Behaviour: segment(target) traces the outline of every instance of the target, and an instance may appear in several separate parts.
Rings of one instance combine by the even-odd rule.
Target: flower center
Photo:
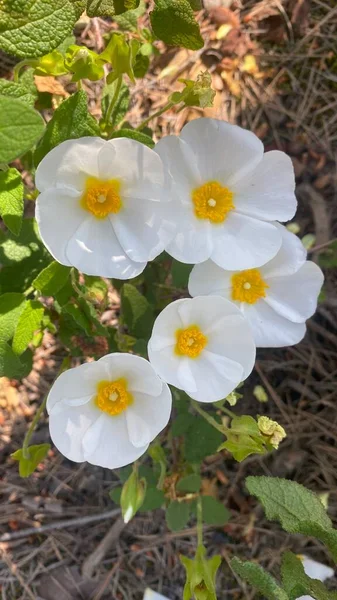
[[[94,400],[97,407],[101,410],[113,416],[117,415],[126,410],[128,406],[132,404],[134,400],[132,394],[127,391],[127,381],[123,378],[111,382],[109,381],[100,381],[97,386],[97,394]]]
[[[81,203],[82,207],[92,213],[97,219],[104,219],[108,214],[113,213],[115,214],[119,212],[122,206],[120,191],[121,184],[119,180],[115,179],[104,181],[97,179],[94,177],[88,177],[86,183],[85,191],[81,198]]]
[[[259,270],[257,269],[249,269],[232,275],[231,280],[232,289],[231,290],[231,294],[232,300],[254,304],[261,298],[266,297],[266,289],[270,287],[268,285],[263,279]]]
[[[191,358],[197,358],[205,347],[208,341],[206,336],[200,331],[199,327],[195,325],[192,325],[187,328],[183,329],[178,329],[176,332],[176,338],[175,353],[180,356],[187,356]]]
[[[192,195],[192,199],[194,206],[194,212],[197,217],[201,219],[208,219],[213,223],[222,223],[226,218],[229,212],[235,208],[233,201],[233,192],[216,181],[210,181],[193,190]]]

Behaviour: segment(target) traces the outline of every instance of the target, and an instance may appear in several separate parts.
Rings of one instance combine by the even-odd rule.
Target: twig
[[[86,559],[83,564],[82,571],[83,576],[91,578],[95,569],[101,562],[113,544],[116,542],[125,526],[126,526],[122,517],[121,517],[115,521],[115,522],[104,537],[99,544],[95,549]]]
[[[121,513],[120,509],[114,509],[100,514],[77,518],[57,521],[57,522],[44,525],[37,527],[33,527],[10,533],[3,534],[0,538],[0,543],[7,542],[30,536],[32,535],[48,533],[54,530],[58,530],[70,527],[80,526],[99,521],[115,517]]]

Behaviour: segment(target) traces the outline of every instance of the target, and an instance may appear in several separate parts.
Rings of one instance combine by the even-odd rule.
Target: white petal
[[[253,170],[262,159],[263,155],[263,143],[251,132],[223,121],[213,119],[201,118],[189,122],[183,129],[179,137],[188,144],[195,155],[194,160],[202,181],[217,180],[229,187]]]
[[[179,383],[178,387],[182,389],[188,393],[197,393],[197,383],[192,371],[192,364],[193,360],[192,360],[187,357],[180,357],[179,365],[177,372],[177,376]]]
[[[75,462],[82,462],[85,460],[82,440],[88,430],[100,417],[103,413],[95,406],[94,402],[89,402],[79,407],[65,406],[63,410],[52,411],[49,418],[49,426],[51,439],[60,452],[67,458]]]
[[[100,359],[97,364],[102,365],[108,374],[108,378],[113,381],[124,377],[127,381],[128,392],[135,393],[139,392],[147,394],[151,396],[158,396],[163,393],[163,383],[157,375],[154,369],[146,359],[135,355],[115,352],[107,355]]]
[[[80,191],[84,189],[86,180],[88,176],[98,177],[98,153],[108,142],[98,137],[84,137],[74,140],[68,140],[60,144],[51,150],[41,161],[36,170],[35,181],[37,189],[41,192],[60,184],[68,185]]]
[[[126,199],[123,203],[123,208],[118,214],[109,216],[119,242],[130,259],[139,262],[145,262],[152,260],[162,252],[165,246],[173,237],[175,230],[175,224],[167,218],[165,207],[161,203],[142,200]]]
[[[295,177],[291,159],[284,152],[276,151],[272,151],[264,154],[262,161],[257,165],[253,173],[241,180],[233,187],[234,197],[234,202],[237,210],[247,215],[268,221],[276,220],[287,221],[293,217],[296,211],[297,203],[294,191],[295,189]]]
[[[155,145],[155,150],[162,159],[165,168],[171,179],[166,183],[170,186],[173,196],[190,195],[192,189],[193,189],[202,183],[196,164],[194,149],[189,146],[186,142],[179,137],[173,136],[165,136]]]
[[[334,569],[321,563],[314,560],[304,555],[302,561],[305,572],[310,578],[317,579],[322,582],[326,581],[325,580],[334,576]]]
[[[204,352],[199,359],[194,360],[190,360],[191,366],[191,370],[195,379],[197,388],[195,392],[186,391],[192,398],[200,402],[216,402],[226,397],[242,380],[242,375],[243,369],[239,364],[224,357],[213,355],[208,352]]]
[[[177,301],[171,304],[175,305],[180,317],[183,327],[187,327],[191,325],[198,325],[203,333],[207,335],[215,330],[218,330],[220,322],[224,321],[224,326],[228,323],[229,327],[233,320],[236,322],[245,323],[240,310],[231,302],[219,296],[199,296],[191,299],[187,298],[177,303]]]
[[[160,349],[153,349],[153,342],[155,342],[155,338],[151,338],[148,347],[148,352],[149,360],[159,376],[166,382],[176,387],[181,388],[178,376],[178,372],[181,360],[181,357],[175,354],[173,345],[164,347]]]
[[[186,301],[186,299],[182,299],[170,303],[170,304],[163,309],[156,319],[154,324],[150,341],[153,352],[159,351],[169,346],[172,347],[176,344],[176,331],[184,326],[178,311],[179,306]]]
[[[273,223],[278,229],[282,237],[282,244],[280,249],[274,258],[260,268],[265,280],[274,277],[289,275],[296,272],[304,264],[306,260],[307,253],[300,239],[294,234],[288,231],[286,227],[278,223]]]
[[[314,262],[308,261],[295,273],[281,277],[275,277],[268,280],[269,289],[267,290],[265,302],[280,315],[294,322],[303,322],[313,315],[317,307],[317,299],[324,280],[323,272]]]
[[[243,370],[241,381],[246,379],[251,373],[255,363],[256,351],[255,343],[248,323],[245,318],[241,319],[239,315],[234,315],[230,318],[226,317],[219,321],[217,325],[208,334],[208,344],[207,349],[215,354],[220,355],[241,365]]]
[[[131,139],[125,138],[116,138],[118,139],[109,140],[101,150],[98,156],[99,174],[101,178],[106,179],[119,178],[122,182],[122,193],[123,197],[132,197],[147,200],[155,200],[157,201],[166,199],[164,184],[164,170],[162,162],[158,154],[143,144]]]
[[[199,263],[208,259],[211,255],[213,248],[213,242],[212,237],[213,233],[211,225],[208,220],[200,219],[196,218],[191,205],[185,205],[180,207],[175,216],[177,220],[177,232],[171,242],[166,247],[166,252],[179,261],[191,264]]]
[[[47,410],[50,414],[55,405],[60,402],[74,406],[83,404],[95,394],[97,389],[97,382],[108,378],[108,372],[105,366],[100,360],[96,362],[86,363],[78,367],[67,370],[58,377],[52,386],[47,399]]]
[[[214,247],[211,258],[214,262],[225,269],[232,270],[243,270],[258,267],[264,264],[275,256],[281,245],[281,235],[278,229],[273,224],[260,221],[233,211],[228,216],[218,233],[214,243]]]
[[[206,295],[218,295],[231,300],[231,280],[233,273],[232,271],[227,271],[218,266],[211,259],[194,266],[189,276],[188,289],[191,296]]]
[[[67,245],[72,236],[76,233],[81,224],[87,217],[87,212],[83,210],[80,204],[80,192],[72,196],[64,190],[55,188],[51,188],[38,196],[36,203],[36,218],[42,240],[45,245],[54,258],[63,265],[70,266],[72,265],[67,256],[66,251]]]
[[[148,444],[141,447],[136,447],[130,442],[126,422],[125,412],[115,416],[109,415],[100,411],[100,422],[93,425],[93,429],[87,433],[83,441],[83,445],[85,449],[85,459],[91,464],[111,469],[119,468],[135,461],[147,450]]]
[[[277,314],[263,299],[255,304],[242,304],[242,310],[250,325],[252,330],[255,343],[257,347],[280,347],[297,344],[302,340],[306,332],[306,328],[305,323],[294,323]]]
[[[97,275],[110,278],[127,279],[132,278],[140,274],[146,266],[146,262],[135,262],[130,259],[123,250],[116,237],[109,219],[98,219],[93,216],[88,216],[82,223],[69,242],[66,252],[69,263],[82,272],[89,275]]]
[[[164,429],[168,422],[170,417],[172,406],[172,397],[169,387],[163,383],[162,393],[156,397],[151,396],[148,394],[137,394],[133,403],[126,412],[126,419],[129,438],[132,444],[137,447],[148,444]]]
[[[145,591],[143,598],[143,600],[170,600],[170,599],[156,592],[151,590],[152,589],[147,588]]]

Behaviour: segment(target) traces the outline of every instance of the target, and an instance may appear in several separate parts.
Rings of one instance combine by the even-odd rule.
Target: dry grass
[[[95,568],[88,559],[116,521],[109,512],[113,507],[107,492],[119,482],[117,476],[109,470],[69,462],[55,451],[51,451],[47,460],[29,480],[21,480],[9,454],[20,446],[28,423],[41,399],[48,390],[65,354],[51,336],[46,336],[42,347],[37,351],[32,372],[20,385],[0,380],[1,465],[0,469],[1,531],[10,535],[10,541],[1,541],[0,584],[3,600],[98,600],[105,598],[140,600],[145,586],[160,590],[173,600],[181,599],[184,575],[177,554],[193,555],[195,547],[195,529],[175,534],[168,533],[162,511],[139,516],[126,527],[112,530]],[[293,160],[298,182],[299,210],[296,219],[300,227],[300,235],[316,232],[316,245],[320,247],[336,236],[337,59],[334,54],[337,25],[337,9],[332,1],[311,0],[310,15],[305,10],[309,2],[272,0],[257,2],[236,0],[233,9],[239,34],[216,39],[224,18],[219,12],[200,12],[199,18],[206,43],[203,51],[167,50],[159,43],[161,53],[149,74],[132,89],[132,106],[127,118],[134,125],[163,106],[169,93],[180,88],[179,77],[194,78],[206,68],[210,70],[217,93],[214,108],[205,110],[205,114],[239,123],[254,130],[263,140],[267,149],[279,148],[288,152]],[[334,270],[328,269],[324,300],[309,325],[306,339],[294,348],[259,351],[256,371],[244,387],[244,396],[237,408],[238,412],[265,413],[285,425],[288,436],[278,452],[264,458],[250,458],[240,465],[220,455],[204,463],[203,476],[211,481],[234,516],[225,528],[206,528],[205,539],[210,552],[220,552],[224,559],[219,578],[219,598],[254,598],[254,593],[234,577],[226,564],[234,553],[256,560],[271,570],[277,569],[281,551],[287,548],[307,553],[320,560],[329,560],[322,546],[314,541],[284,534],[277,525],[266,523],[261,508],[245,493],[244,478],[249,474],[264,474],[291,478],[320,493],[329,493],[329,513],[334,520],[337,516],[337,414],[336,409],[337,329]],[[198,109],[186,109],[178,113],[172,111],[150,122],[157,138],[168,133],[178,133],[185,122],[202,114]],[[112,26],[96,18],[79,33],[89,47],[101,47],[102,35]],[[256,384],[263,384],[269,396],[269,402],[261,407],[251,392]],[[98,96],[100,84],[87,86],[92,112],[99,114]],[[48,428],[45,420],[35,434],[35,442],[48,441]],[[243,67],[247,54],[254,57],[257,68],[248,73]],[[15,538],[27,529],[48,526],[42,533]],[[311,255],[317,261],[319,250]],[[102,520],[90,519],[101,514]],[[165,77],[158,78],[163,68]]]

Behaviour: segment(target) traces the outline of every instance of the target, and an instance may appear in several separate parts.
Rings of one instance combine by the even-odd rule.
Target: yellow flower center
[[[175,353],[180,356],[187,356],[190,358],[197,358],[205,347],[208,341],[206,336],[202,333],[197,325],[192,325],[187,328],[183,329],[178,329],[176,332],[176,338]]]
[[[253,304],[257,302],[260,298],[264,298],[266,295],[266,289],[270,287],[268,285],[263,279],[259,270],[257,269],[249,269],[232,275],[231,280],[232,287],[231,294],[232,300]]]
[[[81,203],[82,207],[92,213],[97,219],[104,219],[108,214],[113,213],[115,214],[119,212],[122,206],[120,191],[121,184],[119,180],[114,179],[103,181],[93,177],[88,177],[86,183],[85,191],[81,198]]]
[[[127,391],[127,381],[123,378],[111,382],[103,380],[98,383],[97,388],[97,394],[94,400],[97,407],[101,410],[113,416],[117,415],[126,410],[128,406],[132,404],[134,400],[132,394]]]
[[[194,206],[194,212],[197,217],[201,219],[208,219],[213,223],[222,223],[226,218],[229,212],[235,208],[233,201],[233,192],[216,181],[210,181],[193,190],[192,195],[192,199]]]

